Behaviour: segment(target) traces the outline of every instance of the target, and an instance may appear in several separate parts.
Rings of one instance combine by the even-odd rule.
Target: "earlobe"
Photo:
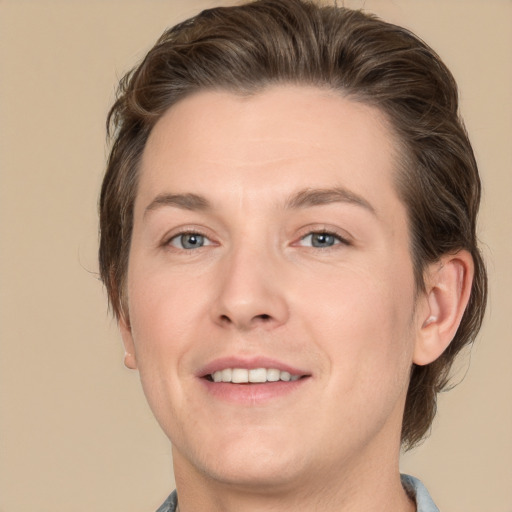
[[[132,369],[137,369],[137,364],[133,339],[131,327],[129,322],[123,313],[119,320],[119,326],[125,350],[124,363],[127,368]]]
[[[474,266],[471,254],[464,249],[454,254],[445,255],[438,261],[430,266],[427,273],[424,303],[418,319],[419,329],[413,357],[413,362],[418,365],[425,365],[434,361],[446,350],[456,333],[466,307],[469,300],[474,271]]]

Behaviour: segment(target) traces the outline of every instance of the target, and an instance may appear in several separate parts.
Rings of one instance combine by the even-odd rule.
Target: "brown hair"
[[[476,223],[481,187],[474,155],[458,111],[457,86],[450,72],[431,48],[407,30],[385,22],[370,14],[332,6],[320,6],[301,0],[261,0],[235,7],[226,7],[207,10],[165,32],[140,64],[121,80],[117,99],[109,114],[107,125],[113,141],[100,197],[100,273],[108,291],[110,303],[117,317],[126,313],[125,282],[131,237],[133,208],[137,187],[139,161],[152,128],[165,111],[179,100],[195,91],[216,88],[241,93],[254,93],[270,84],[291,83],[328,87],[356,100],[375,106],[387,115],[401,148],[400,170],[397,174],[397,189],[408,210],[413,261],[418,290],[424,289],[423,273],[426,265],[437,260],[444,254],[466,248],[473,256],[475,272],[470,301],[452,343],[439,359],[427,366],[413,366],[405,409],[402,431],[402,445],[407,449],[418,443],[428,431],[435,414],[437,393],[447,386],[450,367],[459,351],[474,340],[482,322],[487,296],[486,272],[477,246]]]

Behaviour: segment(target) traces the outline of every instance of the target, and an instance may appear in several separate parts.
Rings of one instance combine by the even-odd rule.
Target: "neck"
[[[407,495],[401,485],[397,457],[393,464],[383,465],[380,458],[366,458],[366,464],[350,465],[350,470],[343,468],[324,468],[309,472],[304,478],[297,478],[292,481],[262,485],[221,482],[198,472],[184,461],[179,453],[174,449],[175,474],[180,507],[179,512],[201,512],[205,510],[213,512],[237,512],[241,510],[248,512],[309,512],[313,510],[321,510],[325,512],[358,512],[362,510],[370,512],[414,512],[416,508],[414,503]]]

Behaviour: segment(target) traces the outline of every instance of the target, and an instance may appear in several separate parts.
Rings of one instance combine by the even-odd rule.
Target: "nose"
[[[268,252],[246,247],[240,250],[234,251],[223,262],[219,273],[216,277],[218,293],[212,307],[213,322],[224,327],[232,327],[242,331],[247,331],[257,328],[272,329],[284,324],[288,320],[289,308],[286,299],[286,288],[283,275],[278,263]]]

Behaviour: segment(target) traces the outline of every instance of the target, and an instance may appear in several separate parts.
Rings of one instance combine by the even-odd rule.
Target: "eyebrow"
[[[376,216],[375,208],[365,199],[359,195],[343,187],[332,187],[334,188],[317,189],[309,188],[298,191],[288,198],[285,204],[285,209],[299,209],[336,203],[347,203],[362,207]],[[179,194],[164,193],[157,196],[145,209],[144,216],[149,212],[153,211],[165,206],[173,207],[193,211],[207,211],[212,209],[211,203],[203,196],[191,193]]]
[[[361,196],[343,187],[333,187],[335,188],[317,189],[310,188],[302,190],[292,195],[286,203],[286,207],[290,209],[296,209],[326,205],[334,203],[347,203],[356,205],[361,207],[376,215],[374,207],[365,199]]]
[[[211,204],[205,197],[191,193],[184,194],[160,194],[145,208],[144,216],[149,212],[164,206],[176,207],[187,210],[196,211],[206,211],[211,209]]]

